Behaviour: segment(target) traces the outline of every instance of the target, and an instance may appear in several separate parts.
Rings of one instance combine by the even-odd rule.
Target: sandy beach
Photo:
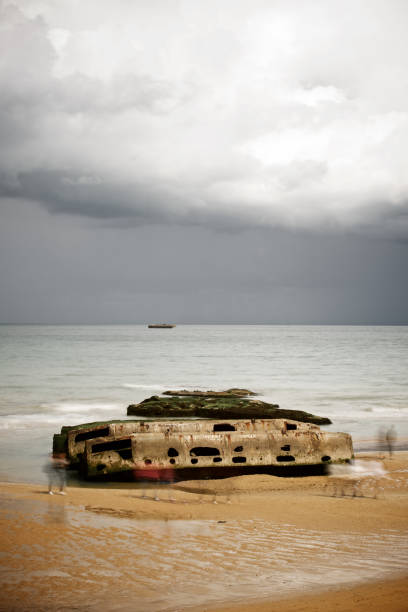
[[[153,488],[147,491],[147,500],[141,497],[142,490],[131,483],[106,487],[68,487],[66,496],[49,496],[42,485],[1,483],[2,581],[0,610],[136,610],[145,611],[184,610],[216,612],[269,611],[280,609],[284,598],[286,610],[375,610],[402,611],[408,609],[408,452],[401,452],[382,461],[390,476],[381,482],[378,498],[372,497],[370,491],[363,497],[333,497],[327,476],[282,478],[266,475],[248,475],[219,480],[181,482],[158,492],[160,500],[155,502]],[[379,458],[374,453],[366,459]]]

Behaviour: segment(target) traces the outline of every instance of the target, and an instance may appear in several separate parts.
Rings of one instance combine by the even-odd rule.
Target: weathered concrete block
[[[163,423],[153,422],[149,424],[149,432],[130,433],[126,436],[101,438],[86,441],[84,458],[88,476],[92,477],[145,468],[149,465],[159,469],[180,469],[193,468],[255,466],[312,465],[349,460],[353,455],[352,441],[350,434],[342,433],[323,432],[315,425],[283,420],[259,421],[189,422],[166,424],[167,429],[162,428]]]

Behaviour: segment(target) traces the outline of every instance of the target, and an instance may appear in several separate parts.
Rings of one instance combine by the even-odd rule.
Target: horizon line
[[[349,326],[372,327],[394,326],[395,327],[408,326],[408,322],[399,322],[395,323],[385,322],[343,322],[325,323],[293,322],[289,323],[253,322],[188,322],[186,323],[170,323],[176,327],[187,326],[311,326],[333,326],[342,327]],[[51,322],[0,322],[0,326],[147,326],[153,323],[143,322]]]

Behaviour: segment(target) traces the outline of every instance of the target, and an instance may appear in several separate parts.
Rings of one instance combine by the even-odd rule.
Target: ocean
[[[406,448],[408,439],[408,326],[290,326],[246,325],[180,325],[172,329],[149,329],[144,325],[66,326],[21,325],[1,325],[0,330],[0,480],[42,482],[46,478],[41,469],[52,446],[52,437],[62,426],[107,419],[126,418],[126,406],[168,389],[226,389],[232,387],[245,387],[258,393],[260,399],[279,404],[282,408],[303,410],[331,418],[333,424],[324,429],[351,432],[356,449],[371,448],[381,427],[395,426],[400,447]]]

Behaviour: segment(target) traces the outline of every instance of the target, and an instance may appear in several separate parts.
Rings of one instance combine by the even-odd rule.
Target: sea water
[[[264,325],[194,326],[180,325],[172,329],[148,329],[145,325],[115,326],[4,326],[0,327],[0,479],[27,481],[43,480],[41,468],[52,445],[52,434],[58,432],[62,426],[107,419],[126,418],[126,406],[168,389],[226,389],[232,387],[245,387],[258,393],[260,399],[278,404],[284,409],[300,409],[330,418],[333,424],[324,429],[351,432],[356,448],[362,448],[376,439],[380,428],[394,425],[400,442],[404,443],[408,437],[408,326],[268,326]]]

